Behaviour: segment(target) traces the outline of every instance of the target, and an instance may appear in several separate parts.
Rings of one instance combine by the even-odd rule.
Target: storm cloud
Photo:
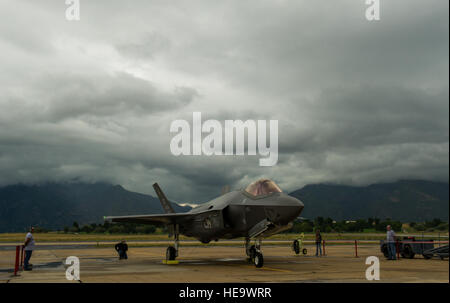
[[[381,1],[381,21],[369,22],[365,19],[365,1],[291,1],[287,0],[219,1],[80,1],[81,21],[66,21],[64,1],[31,1],[5,0],[0,3],[0,53],[0,185],[78,180],[89,182],[104,181],[120,184],[130,190],[153,194],[151,184],[158,181],[170,198],[180,202],[202,202],[220,193],[222,186],[244,187],[255,179],[263,177],[273,178],[285,191],[295,190],[309,183],[326,182],[359,185],[403,179],[449,180],[449,78],[448,1]],[[170,152],[170,123],[177,118],[191,121],[193,111],[201,111],[203,119],[279,120],[279,161],[275,167],[258,166],[259,156],[173,156]]]

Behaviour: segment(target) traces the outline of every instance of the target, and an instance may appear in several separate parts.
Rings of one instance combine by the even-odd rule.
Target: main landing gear
[[[247,260],[255,265],[255,267],[260,268],[263,266],[264,262],[263,255],[261,249],[261,239],[256,240],[254,245],[250,245],[250,238],[245,238],[245,243],[246,253],[249,258]]]
[[[174,227],[174,246],[169,246],[166,251],[166,261],[174,261],[178,256],[179,238],[179,227],[177,223]]]

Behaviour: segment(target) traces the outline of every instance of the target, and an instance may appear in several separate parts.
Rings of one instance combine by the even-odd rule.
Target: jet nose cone
[[[286,204],[290,206],[297,207],[300,209],[303,209],[304,205],[303,202],[298,199],[294,197],[290,196],[287,195],[285,198]]]
[[[292,197],[293,200],[295,200],[296,205],[299,212],[299,215],[302,210],[303,210],[304,206],[303,202],[298,199]]]
[[[283,210],[280,209],[280,211],[283,215],[281,216],[281,220],[283,224],[287,224],[287,223],[296,219],[301,213],[304,207],[304,206],[303,202],[296,198],[288,195],[284,195],[282,199],[281,205],[283,205]]]
[[[297,203],[299,207],[301,207],[302,210],[304,207],[304,203],[298,199],[294,198],[293,198]]]

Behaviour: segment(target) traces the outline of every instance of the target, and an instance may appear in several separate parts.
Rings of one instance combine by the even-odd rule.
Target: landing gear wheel
[[[254,262],[254,258],[257,250],[256,251],[256,246],[254,245],[252,245],[249,249],[247,253],[248,259],[247,257],[247,261],[250,263],[253,263]]]
[[[299,242],[298,240],[294,240],[293,243],[293,249],[296,255],[297,253],[297,256],[300,252]]]
[[[169,246],[166,251],[166,260],[170,260],[171,261],[176,259],[176,251],[174,247],[173,246]]]
[[[252,245],[249,250],[249,257],[253,260],[255,257],[257,250],[256,251],[256,246],[254,245]]]
[[[305,248],[304,247],[302,251],[303,255],[306,255],[307,253],[307,249]]]
[[[264,262],[262,253],[258,252],[256,252],[253,260],[254,263],[256,268],[260,268],[262,267]]]

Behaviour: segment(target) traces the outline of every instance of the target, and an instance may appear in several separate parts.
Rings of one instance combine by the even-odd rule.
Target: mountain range
[[[352,186],[325,184],[308,185],[289,194],[303,201],[305,206],[302,216],[306,218],[329,217],[338,220],[362,219],[373,217],[384,219],[389,218],[405,222],[421,222],[438,218],[448,222],[449,214],[449,183],[417,180],[403,180],[398,182],[374,184],[367,186]]]
[[[71,227],[75,220],[79,225],[90,223],[103,223],[103,216],[114,215],[127,215],[160,213],[164,212],[158,199],[152,196],[128,191],[121,186],[104,183],[87,183],[70,182],[66,183],[53,183],[37,185],[12,185],[0,188],[0,232],[24,231],[29,225],[34,225],[49,229],[61,229],[65,226]],[[190,207],[183,207],[174,203],[173,207],[176,212],[184,212],[190,210]]]
[[[31,224],[49,229],[61,229],[65,226],[71,226],[76,220],[80,225],[88,223],[101,223],[103,216],[162,213],[163,209],[158,199],[152,196],[128,191],[121,186],[104,183],[92,183],[69,182],[65,183],[51,183],[36,185],[29,185],[19,184],[0,187],[0,232],[24,232]],[[414,180],[408,180],[390,183],[376,184],[361,187],[330,184],[321,184],[307,185],[289,194],[304,201],[305,207],[302,217],[313,219],[319,216],[332,218],[336,220],[347,220],[374,217],[382,219],[389,218],[406,222],[411,221],[419,222],[438,218],[448,222],[449,210],[449,183]],[[175,211],[182,212],[190,210],[190,206],[183,206],[173,203]]]

